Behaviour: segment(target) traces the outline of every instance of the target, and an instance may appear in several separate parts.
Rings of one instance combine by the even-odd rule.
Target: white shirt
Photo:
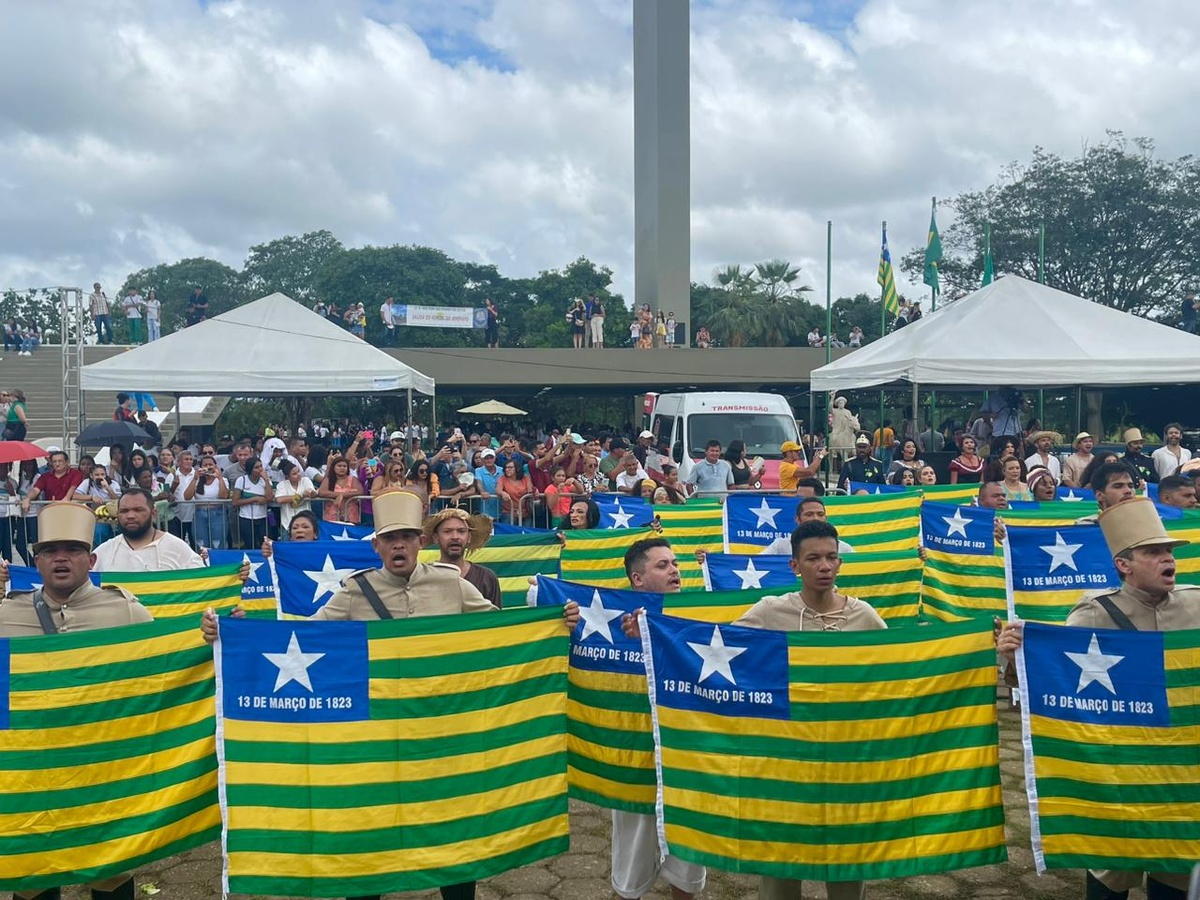
[[[121,305],[125,312],[128,319],[141,318],[141,313],[140,308],[144,303],[143,297],[135,293],[134,295],[127,295],[121,299]]]
[[[1039,454],[1035,452],[1024,461],[1027,469],[1037,466],[1043,466],[1049,469],[1049,470],[1057,482],[1061,482],[1061,463],[1059,457],[1053,453],[1048,454],[1048,461],[1044,462]]]
[[[792,553],[791,541],[789,536],[781,536],[775,539],[766,547],[760,551],[758,555],[784,555],[790,557]],[[839,539],[838,543],[839,555],[843,555],[854,552],[854,548],[843,540]]]
[[[1160,479],[1175,474],[1178,468],[1191,460],[1192,454],[1190,450],[1181,446],[1178,449],[1180,454],[1178,458],[1164,445],[1150,455]]]
[[[260,478],[257,483],[252,483],[247,475],[242,475],[236,479],[233,487],[241,492],[242,497],[256,496],[263,497],[268,483],[267,478]],[[257,520],[267,518],[266,506],[256,503],[243,505],[238,507],[239,518]]]
[[[614,478],[617,489],[624,488],[628,489],[635,488],[640,492],[640,484],[649,477],[643,468],[640,465],[634,475],[629,475],[624,469]]]
[[[189,485],[197,478],[199,471],[194,466],[190,473],[184,473],[177,469],[174,475],[175,485],[173,496],[177,503],[174,509],[175,518],[181,522],[194,522],[195,508],[194,503],[185,501],[185,493]]]
[[[158,538],[146,546],[136,550],[131,547],[122,534],[105,542],[95,549],[96,560],[92,571],[126,571],[130,572],[147,571],[170,571],[204,567],[204,561],[185,541],[166,532],[159,532]]]
[[[142,302],[146,313],[146,319],[149,321],[156,321],[160,320],[161,302],[157,297],[153,299],[147,299]]]
[[[290,526],[291,521],[297,512],[304,510],[311,510],[311,503],[306,500],[295,506],[289,501],[292,497],[315,491],[314,483],[307,477],[302,476],[299,485],[294,487],[287,478],[276,487],[276,498],[279,503],[280,519],[280,525],[285,532]]]
[[[393,307],[391,303],[385,302],[381,305],[380,310],[382,323],[389,328],[394,327],[394,320]]]

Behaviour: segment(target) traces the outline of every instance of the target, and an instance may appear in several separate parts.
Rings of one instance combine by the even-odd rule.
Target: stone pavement
[[[1040,876],[1036,875],[1029,846],[1029,818],[1025,798],[1019,715],[1005,704],[1000,713],[1001,761],[1010,860],[1006,864],[945,874],[871,883],[866,891],[869,900],[1017,900],[1080,900],[1083,896],[1083,873],[1074,870]],[[500,875],[479,885],[477,900],[613,900],[609,877],[609,814],[602,809],[571,801],[571,850],[558,858]],[[138,900],[210,900],[221,896],[221,866],[219,845],[214,843],[145,867],[137,873]],[[710,871],[704,900],[755,900],[757,877]],[[825,900],[823,884],[805,883],[803,900]],[[86,893],[77,887],[63,891],[66,900],[86,900]],[[662,881],[648,898],[668,900],[670,894]],[[437,892],[388,896],[411,898],[437,898]],[[1145,894],[1135,890],[1131,896],[1140,900]]]

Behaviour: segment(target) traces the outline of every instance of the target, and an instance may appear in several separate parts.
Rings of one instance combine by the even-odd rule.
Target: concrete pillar
[[[635,237],[635,304],[649,303],[653,311],[675,312],[676,321],[687,324],[689,347],[696,328],[690,313],[690,151],[689,72],[690,29],[688,0],[633,0],[635,157],[634,163]]]

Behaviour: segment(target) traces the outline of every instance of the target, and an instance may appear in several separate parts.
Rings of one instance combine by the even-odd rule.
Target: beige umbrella
[[[458,409],[458,413],[497,416],[525,416],[527,412],[503,402],[495,400],[487,400],[474,405]]]

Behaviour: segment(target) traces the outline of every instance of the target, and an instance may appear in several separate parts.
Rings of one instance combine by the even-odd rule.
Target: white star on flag
[[[1061,499],[1065,502],[1082,502],[1082,497],[1074,494],[1073,490],[1069,489],[1066,495]]]
[[[244,553],[242,563],[249,566],[248,581],[258,584],[257,573],[258,569],[263,566],[266,562],[254,562],[249,558],[248,554]]]
[[[1064,652],[1081,670],[1077,694],[1094,681],[1098,683],[1115,695],[1116,693],[1109,670],[1125,658],[1121,656],[1103,654],[1100,649],[1097,635],[1093,631],[1087,653]]]
[[[941,517],[948,527],[947,538],[959,534],[966,539],[966,527],[971,523],[971,519],[963,517],[961,508],[956,508],[955,513],[953,517]]]
[[[621,506],[619,498],[614,504],[616,511],[607,513],[614,521],[614,525],[610,526],[614,529],[625,528],[630,528],[629,523],[633,515],[625,512]]]
[[[584,641],[592,634],[601,634],[610,644],[614,643],[609,623],[623,615],[623,610],[606,608],[597,589],[589,606],[580,605],[580,613],[582,624],[582,632],[580,636],[580,641]]]
[[[747,648],[726,647],[719,626],[714,626],[713,634],[709,644],[702,644],[689,641],[688,646],[702,658],[702,668],[696,683],[703,683],[712,673],[720,674],[731,684],[736,686],[737,683],[731,671],[730,662],[745,652]]]
[[[339,541],[350,541],[354,540],[344,527],[339,535],[336,533],[332,535],[332,540]]]
[[[750,510],[757,518],[756,528],[761,528],[768,524],[773,530],[778,528],[775,521],[775,516],[779,513],[783,511],[782,508],[774,508],[769,506],[767,502],[767,498],[764,496],[759,507]]]
[[[878,486],[877,485],[872,493],[875,495],[880,495],[882,492],[880,487]]]
[[[1052,557],[1048,572],[1052,573],[1058,568],[1065,565],[1077,573],[1078,569],[1073,558],[1075,552],[1082,548],[1082,544],[1067,544],[1060,533],[1056,531],[1054,544],[1041,546],[1038,548]]]
[[[263,657],[279,669],[273,691],[278,691],[289,682],[294,681],[303,686],[311,693],[313,689],[308,670],[309,666],[324,657],[326,653],[302,653],[295,631],[292,631],[286,653],[262,653]]]
[[[339,589],[343,580],[356,570],[352,568],[335,568],[332,562],[331,556],[327,554],[322,569],[318,570],[304,570],[304,574],[316,584],[312,602],[316,604],[327,593],[331,593]]]
[[[761,582],[763,577],[768,574],[768,570],[756,570],[752,559],[747,561],[746,568],[740,571],[736,570],[733,572],[741,581],[741,589],[745,590],[753,588],[762,588]]]

